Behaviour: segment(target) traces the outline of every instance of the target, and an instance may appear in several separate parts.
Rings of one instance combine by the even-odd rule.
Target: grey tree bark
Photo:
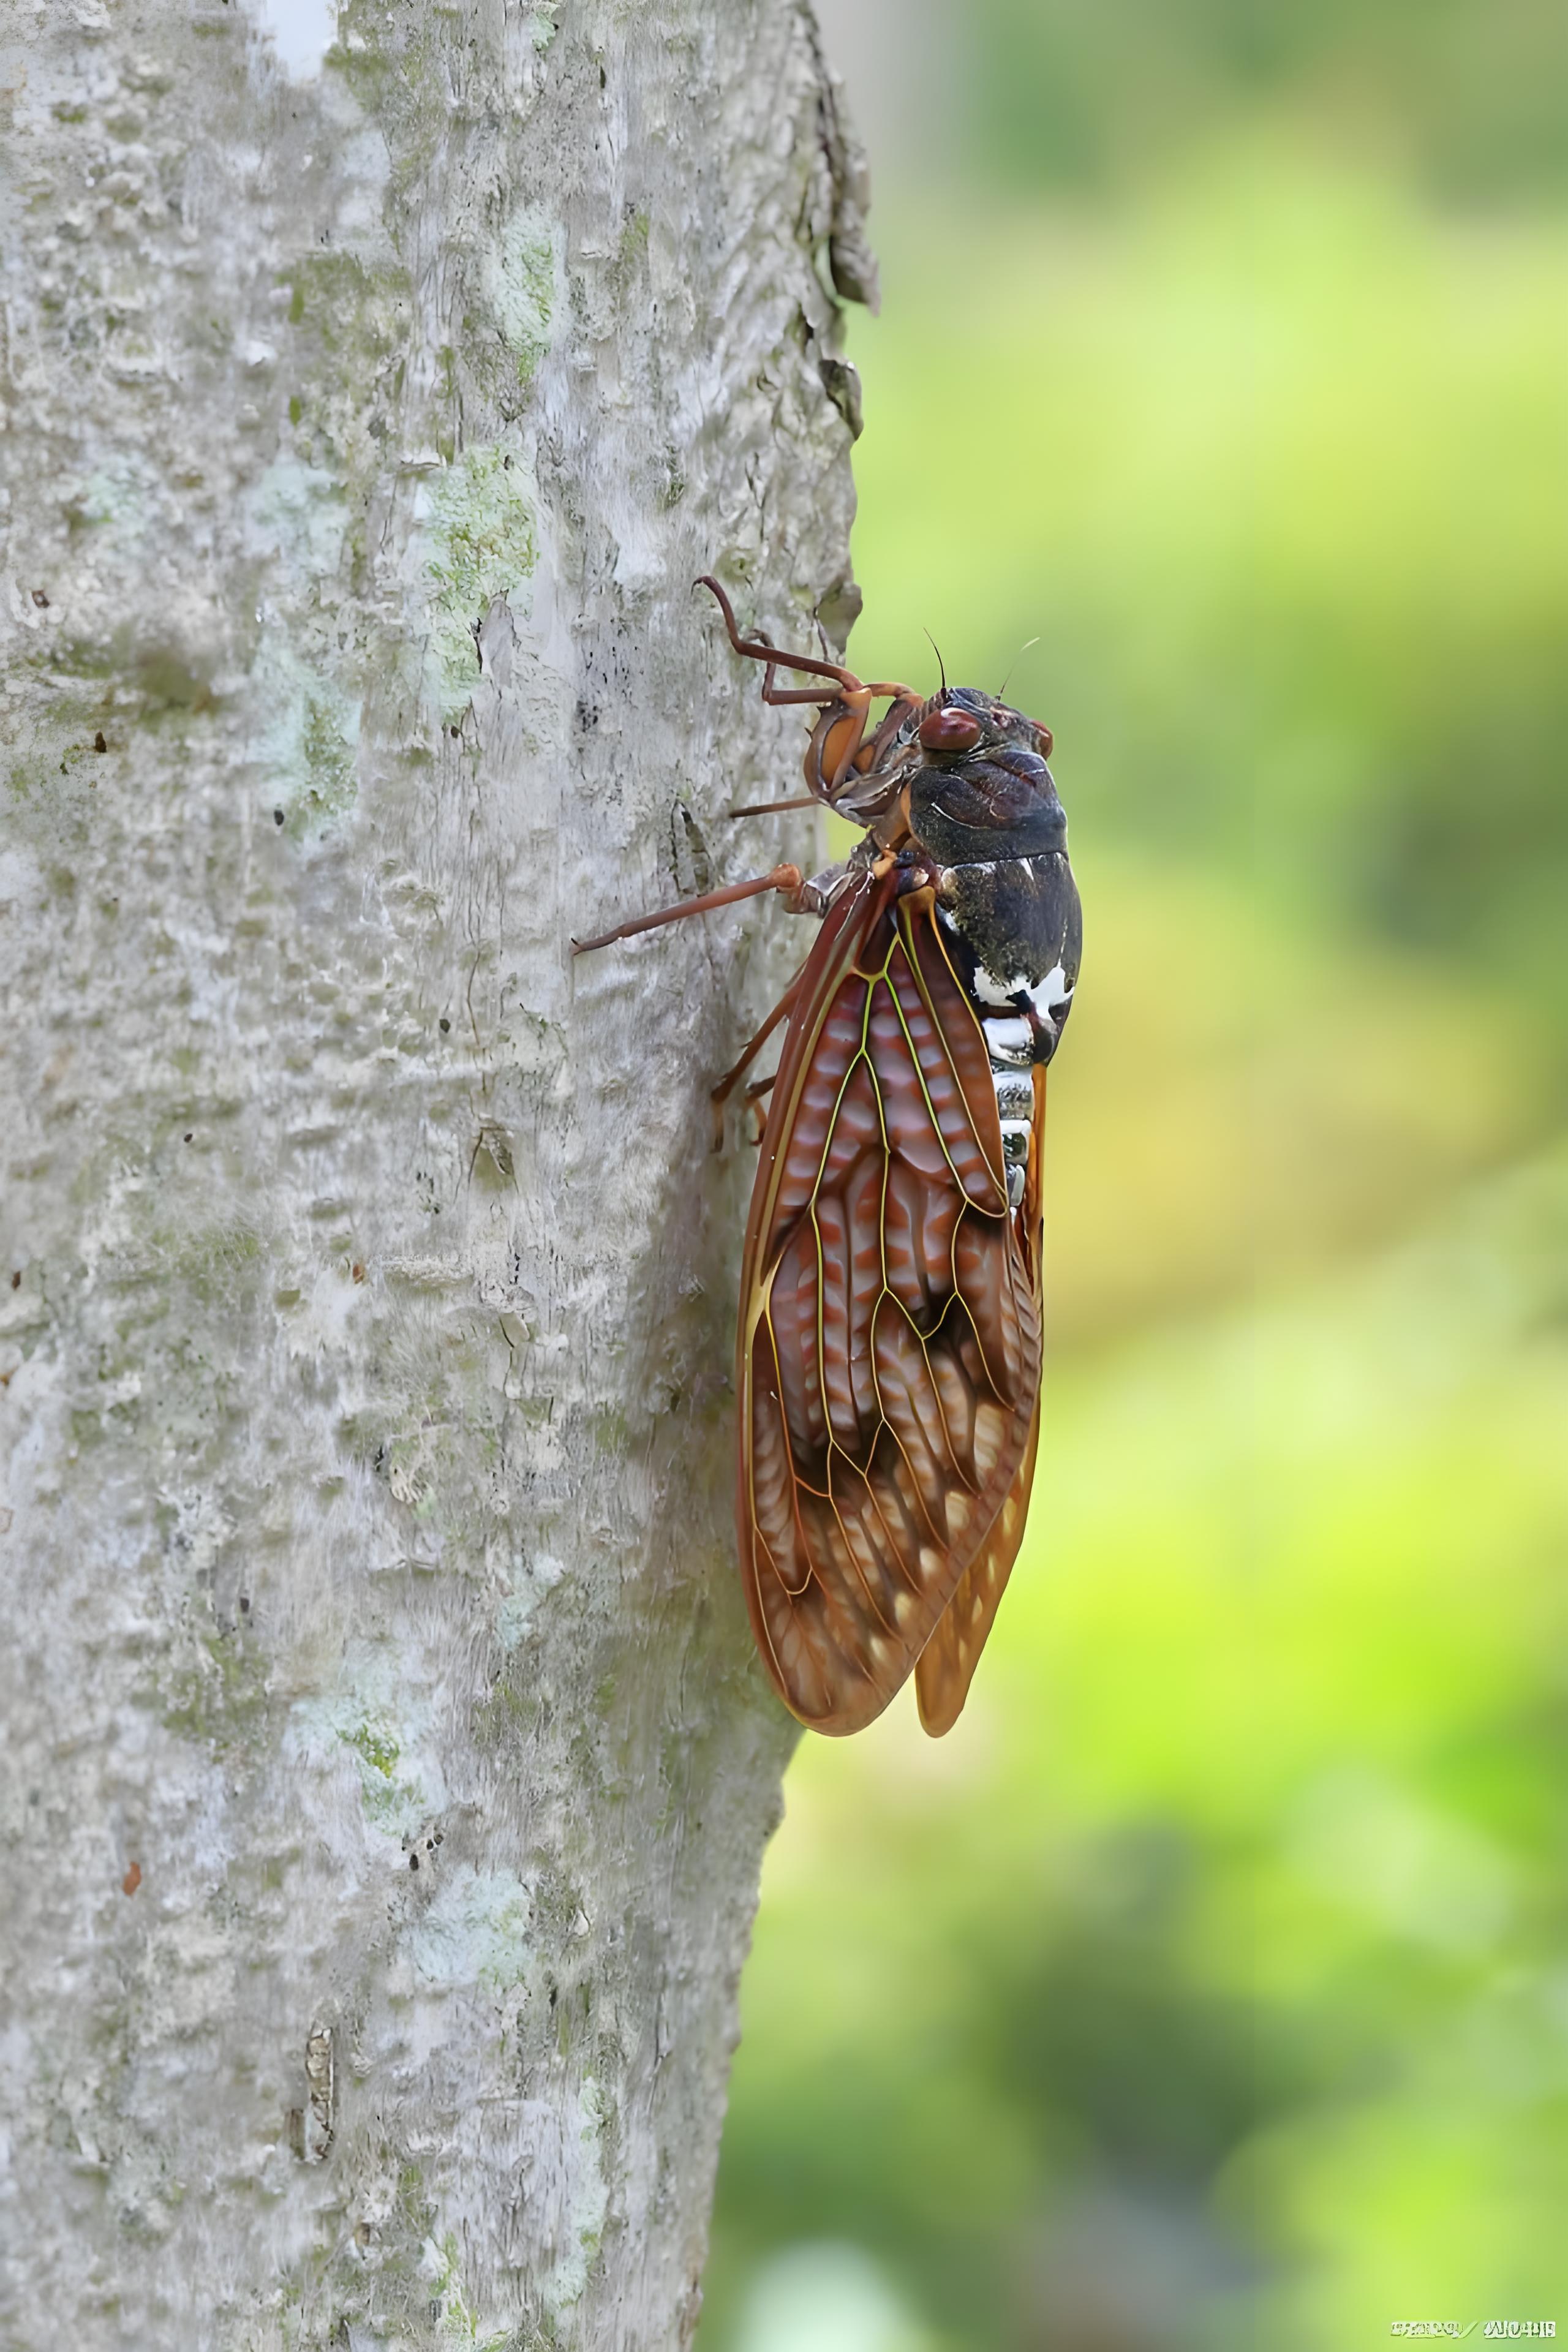
[[[851,378],[837,353],[836,294],[867,291],[858,173],[805,0],[343,1],[321,72],[295,79],[229,0],[17,0],[4,47],[5,769],[2,815],[0,1660],[5,1850],[0,2338],[7,2347],[678,2346],[693,2329],[741,1963],[792,1733],[751,1658],[730,1532],[733,1296],[749,1153],[710,1157],[706,1095],[799,951],[786,921],[731,912],[573,965],[568,935],[811,848],[800,818],[726,828],[724,808],[786,787],[801,730],[760,704],[690,580],[717,568],[749,619],[798,638],[847,625]]]

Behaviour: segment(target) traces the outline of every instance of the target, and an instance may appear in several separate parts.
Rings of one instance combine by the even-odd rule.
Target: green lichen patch
[[[470,2302],[460,2272],[460,2252],[456,2233],[447,2231],[438,2241],[432,2234],[425,2243],[420,2269],[428,2284],[438,2332],[437,2341],[443,2347],[472,2347],[475,2352],[510,2352],[518,2340],[510,2328],[493,2329],[484,2323],[476,2307]]]
[[[291,1738],[298,1747],[323,1762],[346,1749],[354,1759],[366,1824],[392,1839],[411,1834],[444,1806],[445,1791],[438,1767],[426,1757],[424,1747],[429,1722],[426,1702],[405,1688],[395,1659],[369,1643],[353,1643],[343,1655],[335,1688],[298,1702],[293,1709]]]
[[[375,267],[352,253],[322,251],[300,256],[291,263],[287,281],[291,289],[287,318],[293,327],[308,325],[326,352],[375,359],[393,345],[396,336],[391,306],[409,290],[406,275],[397,264]]]
[[[310,826],[321,829],[351,807],[358,793],[354,751],[357,740],[358,717],[332,688],[308,691],[300,714],[300,750],[303,771],[303,790],[295,800],[294,819],[301,831]]]
[[[347,1744],[356,1750],[371,1772],[389,1781],[393,1779],[401,1751],[395,1738],[387,1725],[366,1722],[354,1727],[342,1735]]]
[[[520,458],[492,444],[466,450],[436,482],[431,493],[427,528],[429,552],[425,568],[437,706],[445,718],[455,717],[468,703],[480,673],[474,633],[492,601],[500,597],[514,604],[524,600],[538,560],[537,525],[531,484]]]
[[[404,1769],[404,1752],[395,1723],[390,1713],[374,1709],[358,1720],[342,1721],[337,1736],[353,1752],[359,1769],[362,1801],[366,1820],[389,1835],[400,1836],[425,1817],[426,1793],[416,1766]]]
[[[76,871],[87,862],[94,828],[101,823],[100,780],[109,764],[89,749],[98,719],[97,698],[80,700],[85,718],[59,708],[68,698],[62,696],[43,724],[25,730],[32,738],[26,756],[8,765],[5,773],[5,848],[14,851],[30,850],[41,861],[43,890],[49,896],[68,898],[74,892]]]
[[[235,1219],[190,1227],[161,1223],[153,1230],[152,1244],[154,1263],[169,1267],[183,1290],[195,1300],[231,1307],[247,1303],[255,1287],[255,1272],[263,1254],[263,1239],[251,1225]]]
[[[62,501],[67,520],[73,531],[88,530],[106,532],[117,547],[132,552],[142,546],[157,510],[161,487],[156,471],[144,460],[128,454],[121,454],[68,488]]]
[[[579,2088],[575,2156],[571,2188],[568,2246],[543,2284],[542,2295],[547,2312],[557,2320],[582,2299],[600,2248],[610,2201],[604,2154],[610,2113],[598,2082],[590,2074]]]
[[[521,1558],[512,1564],[510,1590],[502,1597],[496,1612],[495,1630],[503,1654],[509,1656],[521,1643],[528,1623],[542,1598],[552,1590],[563,1575],[563,1562],[552,1555],[540,1553],[530,1559]]]
[[[478,1749],[493,1757],[521,1756],[528,1735],[538,1721],[542,1707],[538,1694],[509,1668],[493,1684],[489,1695],[474,1712],[474,1735]]]
[[[225,1635],[213,1629],[191,1638],[162,1679],[159,1713],[167,1728],[223,1756],[249,1744],[263,1722],[268,1695],[267,1664],[252,1636],[239,1631]]]
[[[412,292],[406,272],[396,260],[373,263],[345,252],[320,251],[297,257],[283,282],[289,289],[287,320],[290,331],[283,379],[292,385],[288,407],[296,452],[327,469],[344,491],[349,508],[362,514],[369,486],[383,467],[387,419],[395,412],[406,360]]]
[[[264,793],[271,804],[284,812],[285,830],[295,841],[321,836],[353,806],[357,794],[357,751],[361,711],[331,679],[304,664],[279,631],[273,630],[264,641],[254,675],[258,706],[264,717],[258,751]]]
[[[278,556],[299,584],[320,581],[336,570],[344,541],[347,515],[342,487],[336,477],[289,456],[277,458],[258,482],[247,503],[247,518],[253,541]]]
[[[450,94],[472,68],[466,48],[471,35],[464,12],[447,1],[395,16],[379,0],[339,0],[336,40],[324,59],[327,69],[341,77],[368,120],[374,121],[387,138],[389,218],[398,216],[413,191],[422,187],[451,132]]]
[[[623,300],[646,268],[652,219],[647,210],[639,207],[633,212],[623,228],[610,270],[611,282],[618,298]]]
[[[560,269],[555,234],[541,215],[520,211],[506,223],[485,265],[485,294],[502,341],[515,358],[518,381],[528,383],[549,347],[552,324],[557,307],[557,281]]]
[[[428,1984],[448,1987],[477,1986],[500,1996],[528,1983],[534,1966],[531,1939],[534,1902],[530,1889],[509,1869],[482,1870],[465,1864],[453,1873],[408,1935],[407,1951],[416,1973]]]

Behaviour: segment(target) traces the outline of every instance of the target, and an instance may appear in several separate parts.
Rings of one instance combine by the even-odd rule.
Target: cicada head
[[[949,688],[927,706],[911,726],[906,769],[910,828],[917,843],[943,866],[1031,857],[1067,851],[1067,819],[1047,761],[1052,742],[1049,731],[1020,712],[973,688]]]

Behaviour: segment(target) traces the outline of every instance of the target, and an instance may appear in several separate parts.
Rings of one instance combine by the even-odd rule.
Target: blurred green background
[[[1051,1090],[1047,1422],[1027,1543],[963,1723],[931,1745],[905,1703],[853,1743],[804,1742],[766,1870],[723,2152],[700,2352],[1348,2352],[1405,2322],[1568,2319],[1568,16],[1556,0],[836,0],[821,13],[873,155],[885,310],[851,330],[866,392],[856,553],[867,609],[849,650],[861,671],[933,683],[929,627],[954,680],[996,686],[1051,723],[1088,918],[1084,983]]]

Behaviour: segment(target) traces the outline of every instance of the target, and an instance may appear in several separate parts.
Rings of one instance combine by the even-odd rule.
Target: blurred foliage
[[[769,2246],[849,2237],[885,2260],[939,2345],[1060,2347],[1356,2345],[1404,2317],[1568,2316],[1568,2244],[1555,2218],[1568,2191],[1568,1154],[1559,1150],[1484,1190],[1385,1263],[1237,1324],[1163,1335],[1055,1381],[1034,1526],[966,1717],[939,1748],[899,1708],[847,1748],[806,1741],[791,1773],[788,1822],[770,1858],[721,2171],[721,2221],[710,2284],[716,2340],[731,2342],[737,2273]]]
[[[1104,1341],[1154,1317],[1308,1274],[1344,1251],[1395,1234],[1463,1175],[1503,1160],[1542,1125],[1551,1067],[1539,1024],[1490,990],[1361,940],[1333,940],[1187,867],[1128,859],[1089,841],[1075,859],[1081,889],[1095,913],[1090,974],[1050,1084],[1050,1326],[1056,1346]]]
[[[1528,222],[1479,232],[1426,215],[1388,184],[1261,142],[1215,153],[1130,219],[1092,224],[974,212],[956,197],[927,215],[902,210],[888,240],[888,305],[858,333],[870,424],[857,457],[865,520],[857,547],[868,603],[854,647],[862,665],[916,663],[929,627],[955,677],[1011,685],[1056,730],[1059,781],[1082,839],[1116,828],[1290,905],[1426,949],[1471,982],[1517,981],[1568,1030],[1568,971],[1554,916],[1568,899],[1568,798],[1559,783],[1568,730],[1568,224]]]
[[[1319,0],[1310,7],[1281,0],[969,0],[958,90],[968,99],[958,118],[975,167],[1004,179],[1096,193],[1156,173],[1188,144],[1221,136],[1238,121],[1279,113],[1342,144],[1383,152],[1417,184],[1452,199],[1494,202],[1568,191],[1568,17],[1555,0]]]
[[[1550,64],[1564,19],[1518,5],[1243,9],[1233,0],[978,0],[961,80],[984,95],[984,170],[884,184],[885,313],[854,335],[867,386],[856,560],[868,601],[851,651],[863,673],[935,682],[929,627],[954,679],[994,685],[1050,721],[1086,907],[1085,980],[1050,1091],[1047,1415],[1029,1535],[963,1721],[933,1745],[904,1703],[853,1743],[803,1742],[766,1871],[723,2155],[700,2352],[1342,2352],[1406,2320],[1568,2319],[1568,220],[1552,213],[1568,78]],[[1046,194],[996,193],[1026,163]],[[1511,200],[1464,217],[1455,192]]]

